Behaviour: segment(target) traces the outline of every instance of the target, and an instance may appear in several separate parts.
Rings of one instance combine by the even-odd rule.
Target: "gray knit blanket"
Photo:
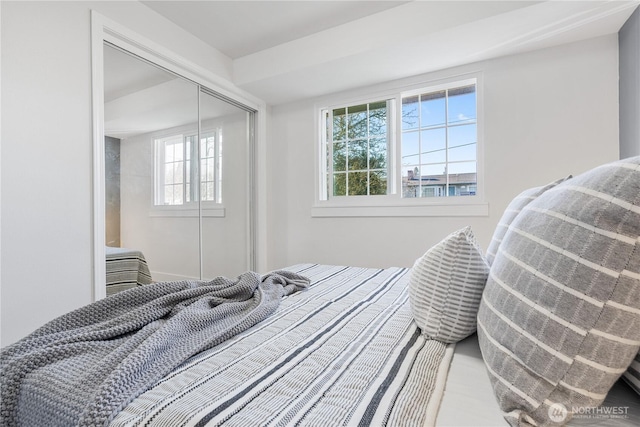
[[[0,426],[105,426],[131,401],[192,356],[221,342],[265,319],[277,309],[283,296],[308,287],[309,279],[291,272],[277,271],[261,277],[253,272],[244,273],[236,281],[221,277],[208,282],[190,281],[159,283],[131,289],[73,311],[52,321],[25,338],[0,352]]]

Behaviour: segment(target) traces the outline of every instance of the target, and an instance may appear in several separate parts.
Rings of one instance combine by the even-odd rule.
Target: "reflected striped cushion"
[[[477,311],[488,273],[488,266],[469,226],[453,233],[427,251],[421,258],[416,261],[413,267],[409,284],[409,292],[410,304],[414,318],[423,335],[442,342],[451,343],[459,341],[475,332]]]
[[[528,189],[519,194],[509,203],[497,225],[487,250],[485,257],[489,265],[493,263],[499,246],[510,224],[523,208],[534,200],[546,191],[552,188],[571,177],[571,174],[568,177],[559,179],[546,185]]]
[[[500,406],[511,425],[562,424],[570,420],[572,410],[600,405],[613,384],[627,369],[640,347],[640,156],[599,167],[548,190],[526,206],[510,225],[498,250],[483,296],[478,316],[478,335],[483,356]]]

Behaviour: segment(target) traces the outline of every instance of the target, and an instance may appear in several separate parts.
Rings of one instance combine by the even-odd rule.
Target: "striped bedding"
[[[143,285],[152,283],[152,279],[145,257],[141,251],[124,248],[105,247],[106,253],[106,283],[107,295],[111,295],[120,291]]]
[[[127,406],[112,422],[111,426],[285,426],[333,426],[434,425],[454,347],[423,338],[412,319],[407,295],[408,269],[398,268],[378,269],[302,264],[286,269],[311,278],[309,290],[285,297],[276,313],[256,326],[189,360]]]

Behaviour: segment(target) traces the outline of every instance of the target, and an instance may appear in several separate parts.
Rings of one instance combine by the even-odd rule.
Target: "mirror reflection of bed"
[[[228,102],[204,87],[106,43],[104,47],[104,96],[106,209],[105,214],[106,236],[107,295],[129,288],[159,281],[204,280],[219,276],[235,277],[250,269],[249,190],[249,153],[253,112]]]
[[[144,254],[140,251],[133,249],[106,246],[105,250],[106,254],[106,278],[107,296],[111,295],[120,291],[152,283],[152,278]]]

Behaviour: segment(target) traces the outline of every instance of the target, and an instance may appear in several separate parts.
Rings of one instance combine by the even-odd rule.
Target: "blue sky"
[[[476,93],[472,92],[448,97],[448,113],[447,115],[444,91],[440,95],[425,96],[419,104],[417,96],[406,98],[402,106],[402,161],[403,175],[406,176],[408,170],[418,167],[421,175],[442,174],[448,154],[449,163],[449,173],[475,172],[476,168],[477,127],[476,123]],[[448,137],[448,153],[447,151],[447,135]]]

